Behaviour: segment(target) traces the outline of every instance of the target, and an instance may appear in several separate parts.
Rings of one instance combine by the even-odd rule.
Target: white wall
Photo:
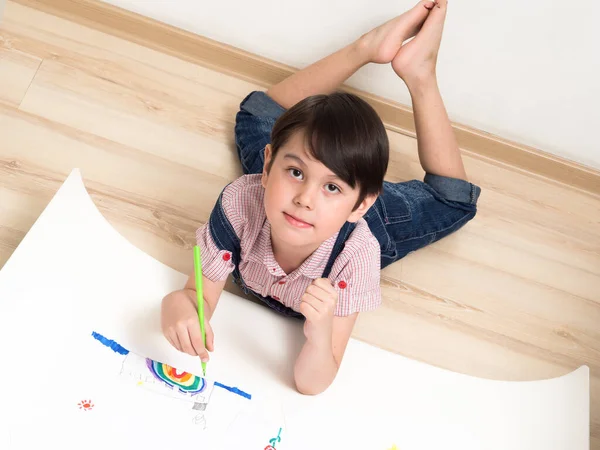
[[[500,1],[454,0],[450,4],[438,68],[438,76],[446,105],[453,120],[592,166],[600,168],[600,25],[600,2],[540,1],[504,0]],[[243,0],[107,0],[111,3],[197,33],[296,67],[302,67],[331,52],[378,24],[412,6],[413,2],[408,0],[305,0],[299,1]],[[349,80],[349,85],[410,105],[408,91],[388,66],[369,65]]]
[[[0,22],[2,21],[4,10],[5,10],[6,0],[0,0]]]

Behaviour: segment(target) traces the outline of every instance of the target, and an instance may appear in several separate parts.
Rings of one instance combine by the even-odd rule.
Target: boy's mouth
[[[284,212],[284,216],[288,222],[290,224],[295,227],[300,228],[306,229],[307,228],[311,228],[313,225],[302,220],[296,217],[291,215]]]

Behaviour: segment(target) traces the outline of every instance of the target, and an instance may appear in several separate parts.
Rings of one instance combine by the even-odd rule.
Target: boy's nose
[[[305,209],[312,210],[314,206],[314,197],[315,193],[313,188],[307,187],[299,190],[296,195],[294,199],[294,203],[298,206]]]

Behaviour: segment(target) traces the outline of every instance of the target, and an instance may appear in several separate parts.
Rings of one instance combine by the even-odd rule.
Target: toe
[[[406,12],[401,16],[400,16],[405,24],[410,24],[409,27],[416,28],[411,30],[411,35],[419,28],[428,16],[431,10],[435,7],[436,3],[435,1],[427,0],[422,0],[411,9]]]
[[[426,9],[430,11],[434,7],[436,6],[436,1],[426,0],[425,1],[421,1],[417,6],[418,8],[422,6]]]
[[[432,45],[439,46],[442,36],[444,26],[446,9],[442,6],[441,9],[435,8],[427,18],[416,37],[414,41],[423,42],[428,42],[430,47]]]

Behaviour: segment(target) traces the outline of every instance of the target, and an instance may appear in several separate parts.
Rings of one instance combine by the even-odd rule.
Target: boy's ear
[[[352,212],[347,220],[349,222],[356,222],[364,216],[364,215],[374,203],[377,199],[378,195],[376,194],[372,194],[365,197],[365,198],[353,212]]]
[[[268,168],[271,162],[272,156],[272,149],[271,144],[267,144],[264,150],[264,162],[262,175],[261,179],[261,183],[264,189],[266,186],[268,178]]]

